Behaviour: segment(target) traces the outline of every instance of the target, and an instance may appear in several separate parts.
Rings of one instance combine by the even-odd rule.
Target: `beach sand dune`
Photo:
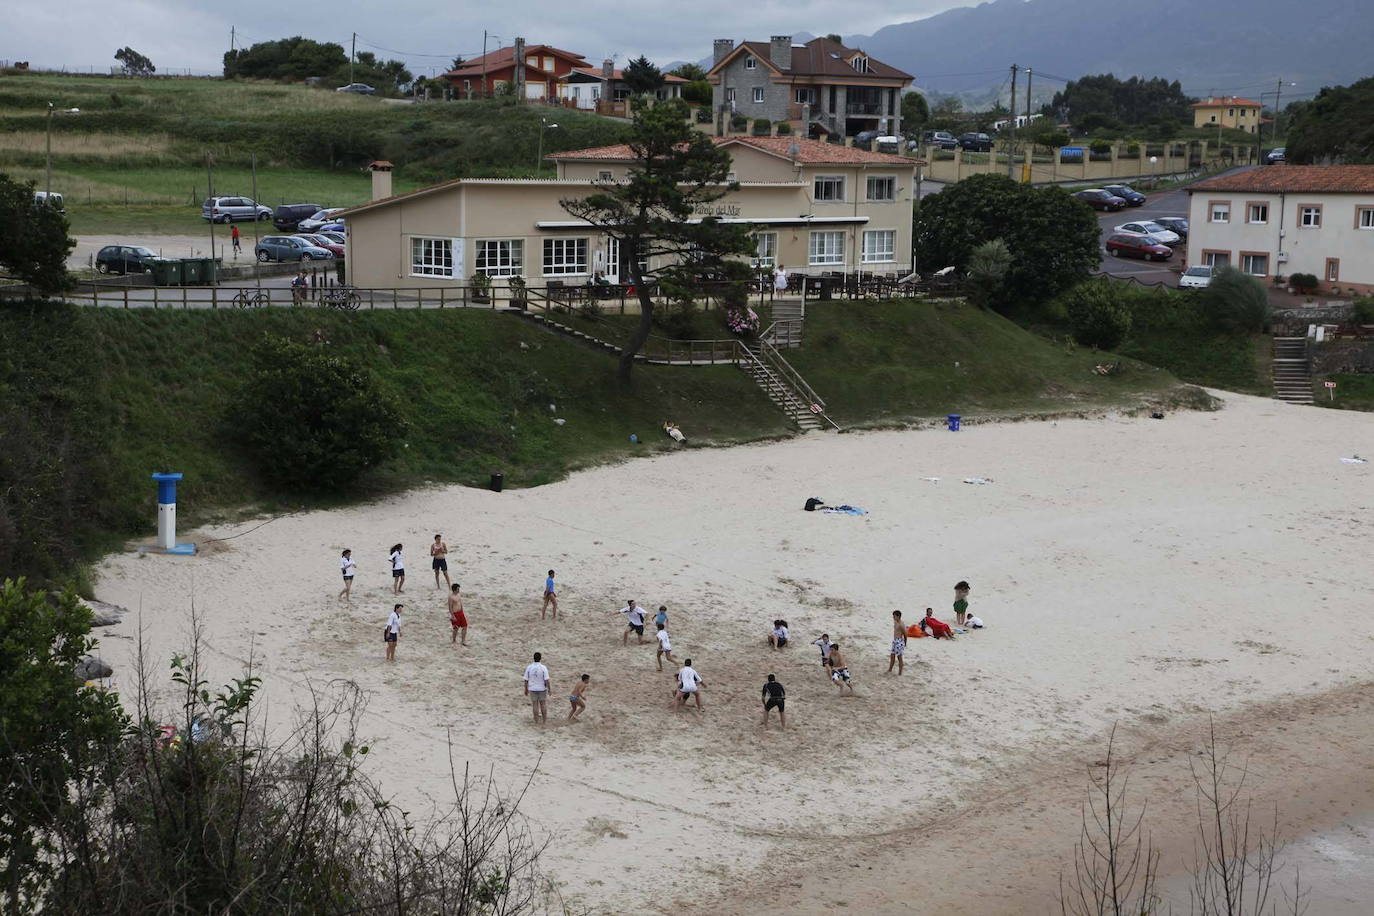
[[[1374,417],[1228,395],[1219,412],[965,426],[964,430],[823,435],[730,450],[701,449],[584,472],[553,486],[499,493],[453,487],[417,491],[370,505],[286,517],[192,558],[111,555],[99,571],[98,598],[138,609],[155,659],[184,646],[192,598],[202,619],[215,676],[229,679],[252,651],[277,710],[304,695],[305,685],[352,678],[369,693],[375,767],[387,788],[408,801],[446,796],[449,753],[515,788],[538,766],[524,810],[555,841],[546,861],[566,896],[602,912],[724,912],[760,888],[780,901],[803,884],[768,877],[841,867],[851,880],[868,873],[874,844],[918,842],[922,825],[941,825],[1065,749],[1097,741],[1115,721],[1146,735],[1252,705],[1368,681],[1374,637],[1373,464],[1341,464],[1340,457],[1374,452]],[[666,603],[675,657],[690,657],[706,683],[703,713],[670,711],[672,665],[656,671],[652,630],[623,648],[621,606],[631,596],[650,609]],[[885,674],[893,608],[914,623],[928,605],[950,621],[953,583],[972,582],[972,607],[990,626],[952,641],[911,640],[902,679]],[[435,589],[425,547],[442,532],[472,625],[469,648],[451,647],[442,591]],[[386,549],[405,542],[408,567],[403,632],[394,666],[382,663],[381,628],[392,601]],[[519,677],[532,652],[542,652],[554,678],[548,729],[533,726]],[[839,698],[807,643],[824,631],[843,644],[858,696]],[[788,731],[759,729],[759,688],[771,672],[788,688]],[[351,606],[335,601],[337,556],[347,546],[360,565]],[[583,671],[593,676],[584,721],[565,726],[568,690]],[[539,620],[543,575],[557,569],[562,612],[557,622]],[[131,614],[105,652],[125,672],[139,617]],[[865,517],[802,512],[808,496],[867,508]],[[773,618],[788,619],[796,645],[774,652],[763,641]],[[902,911],[859,882],[851,904],[866,912]],[[192,532],[192,538],[224,537],[238,528]],[[979,885],[995,878],[970,872],[959,879]],[[779,911],[807,912],[806,896]]]

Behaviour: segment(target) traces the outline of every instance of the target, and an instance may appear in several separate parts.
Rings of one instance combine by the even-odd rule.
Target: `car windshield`
[[[1156,233],[1166,231],[1165,227],[1157,223],[1152,222],[1140,223],[1140,229],[1148,233]]]
[[[134,247],[131,249],[137,256],[148,257],[156,257],[156,254],[151,250],[145,247]]]
[[[1211,268],[1203,265],[1199,265],[1188,268],[1185,273],[1186,276],[1195,277],[1207,277],[1211,275]]]
[[[1157,238],[1149,235],[1140,238],[1141,242],[1147,245],[1159,246],[1163,246],[1163,243]]]

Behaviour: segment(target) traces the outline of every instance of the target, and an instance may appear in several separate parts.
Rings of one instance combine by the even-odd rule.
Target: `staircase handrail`
[[[827,415],[825,403],[800,374],[768,341],[759,339],[760,354],[757,358],[764,367],[776,371],[799,399],[804,401],[819,416],[837,430],[841,427]]]

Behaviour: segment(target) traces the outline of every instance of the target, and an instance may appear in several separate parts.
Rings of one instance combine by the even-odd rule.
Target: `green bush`
[[[1319,283],[1317,276],[1313,274],[1297,272],[1290,275],[1289,282],[1293,289],[1302,293],[1309,293],[1317,290]]]
[[[1064,305],[1076,340],[1082,344],[1105,350],[1114,350],[1122,344],[1130,330],[1132,322],[1131,308],[1109,283],[1084,283],[1074,288],[1064,298]]]
[[[241,424],[243,442],[256,458],[259,473],[273,485],[314,490],[331,489],[354,482],[363,472],[395,454],[406,427],[396,406],[385,396],[370,374],[351,360],[332,355],[319,346],[299,343],[280,337],[266,337],[253,353],[253,369],[234,408],[235,420]]]
[[[995,308],[1006,291],[1005,281],[1012,263],[1011,252],[1003,239],[996,239],[980,245],[973,250],[969,259],[966,284],[966,296],[972,303],[984,308]]]
[[[752,132],[754,136],[768,136],[771,134],[772,124],[767,118],[758,118],[753,120],[752,127]]]
[[[1235,334],[1258,333],[1269,324],[1270,309],[1267,292],[1259,280],[1230,266],[1217,271],[1210,284],[1202,293],[1203,307],[1211,324],[1218,330]]]
[[[695,116],[697,123],[705,124],[709,124],[713,121],[712,114],[710,107],[700,107],[696,109]]]
[[[779,121],[776,127],[777,136],[787,136],[792,134],[792,131],[790,123],[785,121]]]
[[[735,131],[741,131],[746,129],[749,125],[749,121],[747,117],[741,114],[733,114],[730,119],[730,128]]]
[[[1374,297],[1364,297],[1356,300],[1353,304],[1355,324],[1364,325],[1374,324]]]

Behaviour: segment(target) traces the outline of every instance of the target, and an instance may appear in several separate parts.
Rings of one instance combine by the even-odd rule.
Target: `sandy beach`
[[[963,429],[810,435],[785,442],[728,449],[699,449],[582,472],[557,485],[501,493],[453,487],[411,492],[373,505],[288,516],[187,558],[116,553],[99,566],[96,597],[137,611],[104,635],[104,652],[123,687],[140,621],[154,659],[185,646],[193,599],[217,679],[234,677],[253,653],[280,721],[309,684],[350,677],[368,692],[374,765],[388,789],[412,805],[448,791],[447,735],[459,760],[516,788],[537,768],[524,810],[553,843],[544,863],[567,898],[600,913],[919,912],[1044,912],[1052,908],[1053,874],[1072,855],[1082,774],[1115,722],[1141,767],[1158,766],[1149,791],[1192,799],[1184,759],[1209,713],[1266,762],[1262,791],[1276,797],[1369,776],[1368,684],[1374,679],[1374,463],[1344,464],[1341,457],[1374,455],[1374,416],[1223,394],[1219,412],[969,425]],[[621,647],[624,599],[667,606],[674,651],[705,678],[704,714],[670,712],[671,670],[656,671],[653,640]],[[915,622],[928,605],[949,622],[955,581],[972,583],[971,607],[989,626],[951,641],[911,640],[902,678],[886,674],[893,608]],[[426,547],[442,532],[472,627],[467,648],[451,647],[442,591],[435,588]],[[407,608],[395,665],[384,665],[380,631],[392,603],[387,547],[405,543]],[[532,651],[542,651],[554,681],[547,729],[533,726],[520,677]],[[857,696],[839,698],[808,643],[824,630],[844,647]],[[760,686],[771,672],[787,687],[788,731],[758,728]],[[1353,795],[1343,812],[1313,803],[1286,822],[1294,831],[1321,830],[1370,811]],[[566,692],[583,671],[593,678],[584,722],[566,727]],[[359,566],[352,604],[337,602],[339,552],[348,546]],[[538,618],[544,573],[557,569],[562,613],[557,623]],[[1309,716],[1310,738],[1290,748],[1254,737]],[[866,508],[863,517],[802,512],[811,497]],[[775,652],[764,643],[772,619],[788,619],[795,645]],[[226,538],[257,523],[185,532],[183,539]]]

